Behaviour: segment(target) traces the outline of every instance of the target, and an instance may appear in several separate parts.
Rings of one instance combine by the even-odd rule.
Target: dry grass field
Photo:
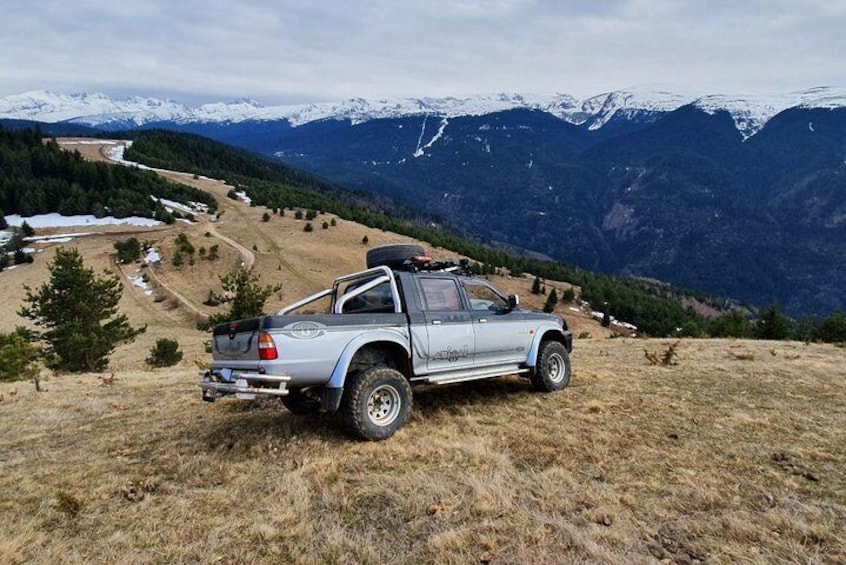
[[[590,333],[574,345],[572,386],[551,396],[532,392],[527,382],[515,377],[458,385],[416,388],[411,422],[387,442],[363,443],[348,439],[334,415],[292,416],[275,401],[202,403],[195,363],[209,361],[195,322],[209,289],[219,289],[218,276],[238,267],[250,253],[262,282],[284,284],[268,305],[270,311],[325,287],[339,274],[363,268],[365,234],[373,246],[407,239],[340,220],[328,230],[321,229],[322,215],[307,234],[291,212],[262,223],[264,209],[229,200],[223,183],[177,174],[174,178],[214,192],[225,211],[220,222],[152,228],[105,228],[73,242],[94,269],[114,268],[112,242],[130,235],[154,242],[166,259],[148,277],[159,282],[159,301],[128,282],[140,265],[121,266],[126,285],[120,308],[135,325],[148,324],[147,333],[116,351],[105,374],[45,375],[41,393],[30,382],[0,383],[0,563],[182,563],[186,562],[421,563],[846,563],[846,350],[831,345],[686,339],[678,343],[675,366],[652,365],[644,353],[662,356],[672,341],[615,338],[582,313],[558,306],[576,335]],[[54,244],[43,244],[35,262],[0,274],[0,332],[24,322],[15,314],[23,297],[22,285],[43,283]],[[176,268],[169,264],[176,234],[184,231],[196,246],[220,243],[221,259]],[[146,370],[143,361],[159,337],[177,338],[186,356],[174,369]],[[532,278],[494,277],[494,282],[539,309],[545,297],[529,295]],[[92,159],[100,155],[96,146],[79,146]]]
[[[846,351],[829,345],[685,340],[678,347],[678,366],[650,366],[643,351],[665,351],[668,341],[590,338],[576,344],[572,387],[550,395],[534,393],[518,378],[416,389],[412,421],[387,442],[362,443],[349,440],[332,415],[294,417],[275,402],[200,401],[195,373],[188,368],[52,377],[41,394],[30,383],[0,384],[0,521],[0,553],[8,563],[44,562],[175,563],[182,562],[477,563],[657,562],[842,563],[846,560]]]

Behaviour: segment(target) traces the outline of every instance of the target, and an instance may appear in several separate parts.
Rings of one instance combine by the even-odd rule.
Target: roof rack
[[[436,261],[427,256],[415,256],[405,261],[401,268],[412,273],[421,272],[455,272],[462,275],[471,276],[475,275],[469,259],[454,259],[450,260]]]

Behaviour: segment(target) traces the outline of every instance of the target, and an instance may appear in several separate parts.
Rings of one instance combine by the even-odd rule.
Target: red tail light
[[[262,360],[274,360],[278,358],[278,353],[274,341],[268,332],[261,332],[259,335],[258,342],[259,358]]]

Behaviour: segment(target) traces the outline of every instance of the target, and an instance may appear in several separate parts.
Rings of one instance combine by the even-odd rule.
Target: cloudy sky
[[[3,7],[0,41],[0,97],[40,89],[173,98],[188,104],[248,97],[269,105],[338,100],[351,97],[438,96],[504,92],[567,93],[582,97],[627,87],[663,88],[683,94],[730,93],[778,93],[825,85],[846,87],[846,2],[827,0],[341,0],[138,0],[123,2],[115,0],[6,0]]]

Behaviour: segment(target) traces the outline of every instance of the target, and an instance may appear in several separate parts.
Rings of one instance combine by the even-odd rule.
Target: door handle
[[[441,325],[442,323],[442,321],[440,320],[432,320],[432,324],[435,325]]]
[[[481,318],[477,321],[480,323],[487,323],[487,319],[485,318]]]

